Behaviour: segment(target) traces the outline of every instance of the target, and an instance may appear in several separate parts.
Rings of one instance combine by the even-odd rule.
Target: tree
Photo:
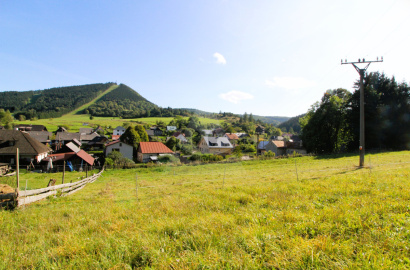
[[[394,77],[389,78],[382,73],[377,72],[366,74],[364,78],[365,112],[365,147],[368,149],[374,148],[403,149],[409,149],[410,133],[410,119],[409,115],[410,109],[410,87],[405,83],[398,84]],[[354,138],[349,149],[354,150],[359,147],[360,125],[359,119],[360,111],[360,93],[357,88],[349,100],[348,112],[348,116],[350,124],[350,130]],[[358,83],[355,84],[358,89]]]
[[[127,144],[131,145],[135,148],[138,148],[138,145],[141,140],[140,136],[139,135],[132,126],[129,126],[126,130],[122,136],[121,134],[120,141],[121,141]]]
[[[11,123],[14,119],[9,110],[5,111],[4,109],[0,109],[0,124],[5,126],[10,125],[11,125]]]
[[[140,141],[144,142],[148,142],[149,140],[148,134],[147,133],[145,129],[142,125],[136,125],[134,129],[135,129],[135,130],[138,134],[140,138]]]
[[[344,148],[349,143],[351,139],[349,132],[346,114],[346,105],[351,95],[346,89],[337,89],[335,90],[328,90],[322,98],[321,103],[315,103],[308,112],[305,117],[301,118],[300,122],[302,129],[301,139],[308,152],[323,153],[327,153],[338,152]]]
[[[166,143],[165,144],[168,148],[175,152],[175,151],[180,149],[181,148],[181,144],[180,140],[174,137],[170,137]]]

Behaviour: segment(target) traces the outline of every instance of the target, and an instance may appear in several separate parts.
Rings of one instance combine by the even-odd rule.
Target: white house
[[[105,152],[105,156],[108,156],[108,154],[114,151],[118,151],[119,152],[125,157],[132,160],[133,158],[133,146],[129,145],[118,140],[107,144],[106,145]]]
[[[119,135],[119,136],[123,135],[126,130],[124,127],[120,126],[116,127],[113,131],[113,135]]]

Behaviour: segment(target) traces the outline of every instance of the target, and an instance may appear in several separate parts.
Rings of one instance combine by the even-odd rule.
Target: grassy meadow
[[[108,170],[95,182],[69,197],[52,198],[12,211],[0,211],[0,230],[2,243],[0,247],[0,269],[34,268],[39,269],[142,269],[330,269],[410,269],[410,151],[371,154],[366,156],[366,168],[358,169],[359,156],[300,157],[287,159],[259,160],[191,166],[156,166],[144,169]],[[33,174],[26,173],[23,178],[28,178],[28,183],[38,181]]]
[[[91,121],[89,115],[83,114],[75,115],[77,114],[68,114],[58,118],[42,119],[35,120],[17,121],[13,123],[18,124],[23,124],[42,125],[46,126],[47,130],[51,132],[57,130],[59,125],[66,125],[70,127],[69,132],[78,132],[80,128],[98,125],[104,127],[109,127],[114,128],[121,125],[126,122],[131,124],[144,123],[151,125],[155,125],[157,121],[164,121],[167,125],[175,117],[151,117],[145,118],[125,119],[121,119],[117,117],[95,117]],[[204,124],[213,123],[220,125],[220,120],[215,119],[205,118],[199,117],[200,122]],[[88,126],[84,126],[83,123],[88,123]],[[189,117],[184,117],[187,119]]]

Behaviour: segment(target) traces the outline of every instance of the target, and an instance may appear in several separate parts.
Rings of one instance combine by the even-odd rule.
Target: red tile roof
[[[173,153],[173,151],[171,150],[161,142],[140,142],[139,146],[140,152],[144,154],[163,153]]]
[[[119,139],[121,135],[112,135],[112,139],[113,141],[118,140],[119,140]]]
[[[229,140],[238,140],[239,138],[236,134],[232,133],[226,133],[226,137],[227,136]]]
[[[90,165],[93,165],[94,163],[94,158],[83,150],[80,150],[77,154],[76,152],[77,156],[79,156],[81,158]]]

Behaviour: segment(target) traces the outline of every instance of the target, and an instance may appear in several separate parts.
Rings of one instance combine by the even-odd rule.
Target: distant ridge
[[[290,119],[292,117],[280,116],[263,116],[253,115],[253,118],[256,120],[260,120],[265,123],[274,124],[272,125],[277,125]],[[190,112],[194,113],[201,116],[210,117],[210,116],[218,114],[219,113],[213,113],[191,108],[181,108],[181,110],[186,110]],[[238,116],[243,116],[242,114],[238,114]]]

